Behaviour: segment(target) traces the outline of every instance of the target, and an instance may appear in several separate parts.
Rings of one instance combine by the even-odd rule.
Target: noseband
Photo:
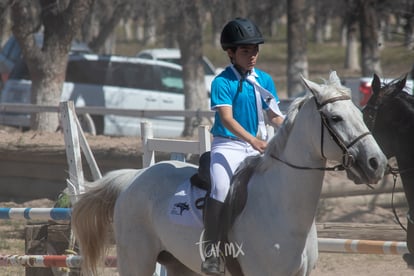
[[[323,150],[324,136],[324,125],[336,143],[343,151],[343,156],[342,165],[345,170],[353,166],[354,161],[354,157],[349,153],[348,149],[350,148],[364,137],[371,134],[370,132],[366,132],[362,134],[357,137],[350,143],[347,146],[344,141],[334,130],[329,123],[327,116],[322,112],[321,113],[321,108],[325,105],[331,103],[342,100],[351,100],[350,96],[339,96],[327,100],[320,104],[315,100],[317,107],[321,117],[321,151],[323,159],[327,159],[325,155]]]
[[[290,163],[282,160],[273,154],[269,155],[273,158],[284,163],[289,166],[298,169],[315,170],[334,171],[338,171],[348,169],[353,166],[354,162],[354,157],[349,153],[349,149],[364,137],[371,134],[370,132],[366,132],[360,135],[347,145],[344,141],[335,131],[329,123],[328,117],[320,109],[327,104],[343,100],[352,100],[349,96],[344,95],[331,98],[321,103],[318,102],[314,96],[314,98],[316,103],[317,109],[321,117],[321,142],[320,144],[322,157],[326,160],[327,159],[325,155],[323,150],[324,138],[324,129],[326,128],[332,138],[338,146],[342,149],[343,153],[342,164],[337,165],[332,167],[307,167],[297,166]]]

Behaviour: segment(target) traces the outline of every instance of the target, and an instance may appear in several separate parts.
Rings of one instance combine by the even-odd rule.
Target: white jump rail
[[[319,252],[334,253],[368,254],[387,255],[401,255],[409,253],[405,242],[371,240],[334,239],[336,238],[318,238],[318,242]],[[0,255],[0,267],[5,266],[43,267],[81,267],[82,256],[72,255]],[[104,262],[104,267],[116,267],[117,259],[115,256],[106,256]],[[157,275],[166,275],[164,271],[158,266],[156,271]]]
[[[146,121],[141,123],[141,134],[143,153],[143,167],[147,167],[155,163],[155,151],[163,152],[172,153],[174,154],[172,159],[177,159],[182,160],[185,158],[181,157],[185,154],[201,154],[211,149],[211,142],[209,130],[208,126],[199,126],[198,131],[199,141],[183,140],[177,140],[158,138],[154,138],[153,135],[152,124]]]
[[[397,255],[401,255],[409,253],[406,242],[389,241],[367,240],[342,239],[330,238],[318,238],[318,247],[320,252],[343,253],[368,254],[374,254]]]

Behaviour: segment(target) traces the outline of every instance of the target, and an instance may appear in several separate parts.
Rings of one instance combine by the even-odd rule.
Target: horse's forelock
[[[335,81],[328,80],[324,80],[324,84],[320,85],[320,92],[315,94],[316,97],[318,102],[320,103],[324,102],[329,99],[338,96],[347,96],[351,97],[351,90],[347,87],[343,86],[342,84],[338,83]]]
[[[396,93],[400,92],[404,92],[410,94],[412,93],[409,91],[407,86],[405,86],[401,89],[400,85],[399,84],[402,79],[395,79],[390,82],[387,82],[389,83],[384,82],[381,84],[380,93],[386,96]]]

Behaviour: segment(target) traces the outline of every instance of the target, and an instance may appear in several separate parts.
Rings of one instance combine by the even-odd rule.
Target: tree
[[[403,10],[403,16],[406,20],[406,22],[404,26],[405,35],[405,39],[404,43],[406,48],[410,50],[414,50],[414,5],[413,1],[406,0],[406,2],[401,6],[405,7]]]
[[[347,0],[346,3],[344,18],[344,23],[346,26],[346,31],[347,35],[346,44],[345,68],[355,71],[360,71],[360,66],[358,50],[359,43],[358,42],[358,24],[359,10],[357,5],[354,0]]]
[[[119,0],[115,1],[105,0],[97,0],[91,13],[89,13],[89,18],[90,22],[89,26],[85,26],[85,29],[94,27],[93,21],[98,21],[98,31],[96,35],[91,35],[94,32],[85,30],[83,31],[90,37],[83,39],[90,42],[88,44],[93,52],[100,53],[111,53],[113,49],[108,49],[110,50],[104,48],[105,44],[111,36],[115,33],[114,30],[119,24],[122,19],[127,19],[131,14],[133,4],[133,0]]]
[[[30,73],[32,81],[31,94],[31,103],[41,105],[51,105],[58,106],[65,76],[68,56],[72,40],[78,31],[94,0],[70,0],[65,1],[49,0],[40,0],[38,1],[28,0],[11,1],[13,26],[12,30],[22,49],[22,52]],[[31,128],[35,130],[44,131],[55,131],[58,126],[58,117],[57,113],[34,113],[31,117]],[[34,37],[34,34],[42,29],[44,35],[42,48],[37,47]]]
[[[375,73],[381,75],[380,52],[378,40],[379,41],[378,35],[379,27],[376,8],[378,0],[357,0],[360,12],[360,17],[359,23],[360,29],[360,33],[362,65],[362,76],[370,76]]]
[[[306,10],[306,0],[291,0],[287,2],[288,26],[288,35],[287,39],[288,45],[288,55],[287,74],[288,82],[287,84],[288,96],[292,97],[297,95],[303,91],[301,76],[308,77],[307,45],[306,26],[307,11]]]
[[[8,1],[0,1],[0,45],[2,45],[6,42],[9,37],[10,33],[11,22],[10,17],[10,12],[9,5]]]
[[[182,58],[183,74],[185,97],[185,110],[204,110],[208,109],[209,104],[205,85],[204,72],[201,61],[203,56],[203,45],[202,24],[201,20],[202,16],[201,4],[201,0],[194,0],[190,1],[184,0],[179,1],[182,13],[181,19],[178,23],[178,31],[177,36]],[[198,118],[192,118],[186,117],[183,136],[192,136],[196,127],[201,123]]]

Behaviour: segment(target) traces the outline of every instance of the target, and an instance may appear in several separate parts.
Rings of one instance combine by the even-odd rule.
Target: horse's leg
[[[145,239],[151,240],[151,236],[145,236],[142,232],[138,231],[130,232],[129,230],[124,232],[118,232],[116,237],[117,259],[118,267],[120,276],[152,276],[156,267],[157,252],[154,250],[154,246],[147,242],[145,242]],[[131,238],[132,235],[137,238]]]
[[[315,220],[314,221],[309,232],[306,243],[306,257],[307,255],[306,262],[307,262],[305,266],[306,268],[303,275],[310,275],[312,271],[315,267],[317,262],[318,256],[318,247],[317,230]]]
[[[414,224],[409,220],[408,219],[407,226],[407,231],[406,238],[407,246],[409,253],[404,254],[403,257],[404,261],[407,263],[407,267],[411,269],[414,269]],[[412,219],[413,218],[410,214],[410,218]]]
[[[299,270],[296,272],[295,276],[306,276],[310,275],[316,264],[318,256],[318,248],[317,235],[315,221],[314,221],[308,234],[305,247],[304,250],[304,254],[302,254],[302,263]]]
[[[198,274],[191,270],[185,266],[173,256],[169,253],[167,252],[163,252],[159,255],[158,262],[163,265],[164,265],[167,271],[168,276],[198,276],[201,274]]]
[[[152,276],[155,270],[157,258],[160,251],[160,244],[150,223],[142,207],[135,204],[131,199],[127,198],[128,195],[123,194],[118,200],[115,208],[113,224],[117,250],[117,259],[119,272],[120,276]],[[139,202],[139,198],[134,201]]]

